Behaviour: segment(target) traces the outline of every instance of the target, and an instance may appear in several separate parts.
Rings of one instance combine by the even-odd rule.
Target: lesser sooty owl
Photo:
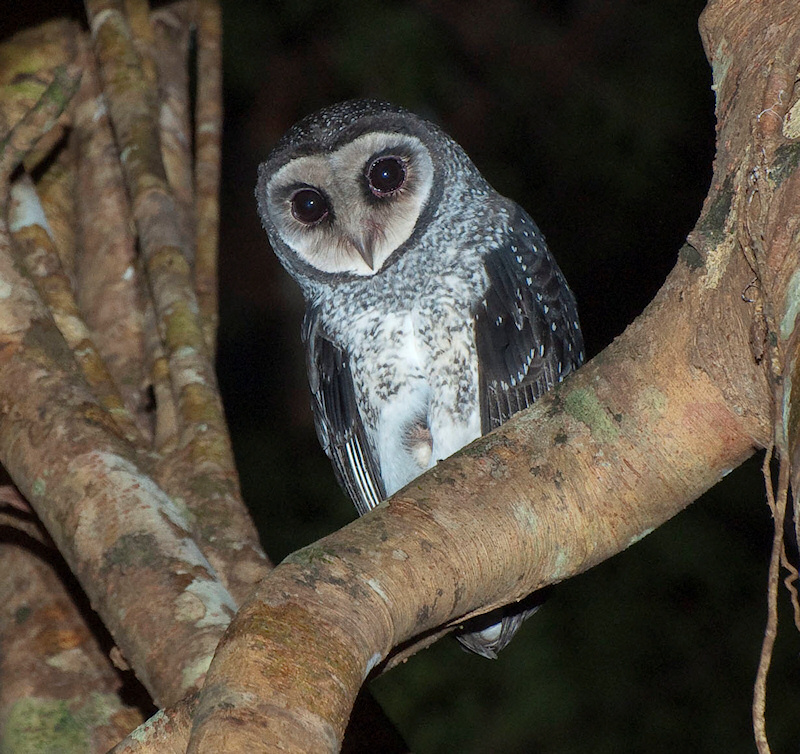
[[[529,405],[583,362],[583,342],[574,298],[540,231],[523,209],[491,188],[460,146],[435,125],[397,106],[361,99],[334,105],[305,118],[288,131],[259,170],[257,197],[261,218],[275,253],[303,290],[307,306],[303,329],[316,430],[342,486],[361,515],[442,460]],[[522,621],[534,608],[526,601],[467,622],[458,639],[470,650],[491,658],[509,641]]]

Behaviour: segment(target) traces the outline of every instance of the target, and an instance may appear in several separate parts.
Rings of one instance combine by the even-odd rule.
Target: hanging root
[[[766,703],[766,683],[778,628],[778,587],[781,563],[788,564],[784,547],[784,524],[788,495],[790,464],[782,457],[779,463],[778,486],[776,495],[770,470],[770,464],[775,447],[769,447],[762,467],[768,503],[773,516],[774,532],[768,579],[768,615],[754,688],[752,711],[754,734],[759,754],[770,754],[771,750],[767,739],[765,715]],[[789,568],[792,572],[787,578],[785,582],[790,591],[795,609],[795,622],[798,622],[797,592],[792,583],[797,577],[797,569]]]

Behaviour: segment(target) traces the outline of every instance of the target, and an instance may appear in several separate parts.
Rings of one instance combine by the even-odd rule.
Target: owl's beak
[[[361,257],[370,269],[370,270],[374,270],[374,263],[373,248],[374,244],[372,239],[369,235],[367,238],[359,238],[357,237],[352,239],[353,246],[355,247]]]

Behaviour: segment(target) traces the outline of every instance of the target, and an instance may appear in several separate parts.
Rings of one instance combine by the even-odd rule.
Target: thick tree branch
[[[74,197],[80,251],[73,265],[76,294],[82,315],[91,329],[100,352],[140,430],[150,445],[154,433],[152,412],[147,409],[146,390],[147,384],[142,312],[144,283],[136,259],[136,239],[130,224],[130,209],[105,102],[99,83],[94,59],[86,39],[81,37],[82,82],[76,98],[73,126],[73,141],[77,158],[76,174],[77,190]],[[52,215],[52,206],[47,206],[46,213],[48,220]]]
[[[343,722],[363,680],[398,645],[426,632],[520,598],[539,587],[568,578],[619,552],[684,508],[768,438],[768,385],[749,353],[749,328],[739,293],[751,274],[742,257],[732,256],[724,283],[726,299],[703,293],[708,271],[680,262],[653,304],[613,345],[523,415],[441,464],[365,517],[293,555],[276,568],[240,611],[219,647],[201,697],[190,752],[218,751],[224,736],[228,751],[336,751],[343,732]],[[743,359],[745,390],[731,394],[708,373]],[[698,322],[707,327],[709,319],[726,332],[724,349],[697,353]]]
[[[267,564],[252,523],[242,504],[223,409],[205,339],[190,266],[193,256],[193,238],[188,238],[177,199],[170,187],[162,159],[155,100],[147,82],[122,3],[117,0],[87,0],[87,10],[112,122],[122,157],[122,167],[139,235],[142,256],[167,361],[178,420],[178,447],[158,464],[158,481],[171,493],[178,485],[194,518],[208,558],[236,599],[244,599]]]
[[[0,531],[0,558],[9,575],[0,585],[0,724],[3,732],[2,749],[7,752],[44,751],[65,751],[68,747],[89,754],[103,754],[143,718],[140,711],[122,701],[119,694],[123,679],[112,666],[104,649],[87,626],[52,563],[58,555],[47,548],[33,546],[22,537],[15,537]]]
[[[752,149],[750,135],[773,111],[779,122],[798,99],[792,88],[800,67],[795,3],[782,0],[757,5],[729,1],[713,3],[705,17],[705,42],[714,66],[720,124],[714,180],[695,232],[656,299],[615,343],[530,410],[431,471],[359,521],[293,555],[272,572],[238,614],[219,647],[202,692],[189,752],[217,752],[224,742],[227,751],[337,751],[349,709],[363,680],[397,645],[580,572],[622,550],[686,506],[759,447],[773,442],[773,385],[766,362],[782,365],[783,349],[774,327],[796,312],[795,272],[798,268],[796,164],[778,150]],[[752,178],[774,178],[763,210],[753,212]],[[753,282],[755,268],[762,300],[743,296]],[[765,253],[761,270],[747,238]]]
[[[131,665],[156,701],[169,704],[198,686],[236,603],[221,581],[243,596],[269,567],[241,498],[211,361],[216,318],[217,191],[221,113],[220,12],[214,0],[163,7],[151,15],[146,1],[128,0],[124,3],[90,2],[106,89],[97,81],[95,57],[77,26],[59,22],[21,34],[2,47],[4,66],[0,74],[0,125],[3,177],[0,198],[0,459],[53,537],[119,647],[112,655]],[[5,734],[26,730],[15,703],[25,689],[36,695],[53,678],[36,649],[36,631],[17,632],[13,653],[5,654],[0,669],[15,679],[26,658],[32,671],[22,684],[5,683],[0,708]],[[103,748],[138,720],[122,704],[102,704],[115,718],[110,722],[98,715],[65,731],[54,728],[47,748],[72,747],[76,736]],[[43,709],[87,710],[80,697],[90,684],[100,693],[116,694],[118,676],[103,658],[70,675],[49,707],[45,692]],[[200,27],[200,74],[211,80],[198,83],[196,155],[192,153],[187,45],[193,13]],[[44,536],[15,488],[5,488],[0,521],[9,531]],[[38,579],[34,560],[14,557],[16,549],[0,547],[0,555],[19,577],[42,586],[33,590],[42,603],[60,596],[57,580]],[[77,611],[64,609],[60,620],[89,638],[92,626]],[[185,707],[182,715],[165,715],[171,735],[192,723]],[[383,718],[366,708],[386,740],[400,740]],[[0,614],[0,641],[14,633],[13,615]],[[204,259],[191,269],[196,234]],[[206,299],[201,319],[194,287]],[[7,574],[0,588],[16,587]],[[145,735],[161,730],[155,720]]]
[[[63,269],[33,181],[27,174],[21,176],[12,184],[9,220],[16,253],[34,284],[40,297],[51,313],[58,328],[71,348],[85,380],[103,408],[108,412],[127,441],[133,444],[141,444],[143,439],[136,425],[133,415],[124,404],[111,374],[93,342],[91,333],[81,317],[70,281]]]
[[[752,69],[748,80],[735,62],[754,53],[751,20],[744,7],[728,2],[711,3],[701,18],[701,31],[714,74],[720,143],[735,143],[736,147],[718,155],[717,173],[729,179],[724,195],[730,202],[728,226],[734,231],[730,241],[739,244],[755,275],[748,289],[762,316],[753,320],[753,352],[764,359],[772,386],[772,447],[780,460],[778,490],[774,490],[768,466],[772,453],[765,462],[765,482],[775,527],[768,585],[768,617],[754,691],[753,720],[756,743],[760,754],[770,752],[765,721],[767,677],[778,626],[778,593],[781,564],[791,573],[786,583],[797,611],[796,570],[787,560],[784,544],[784,520],[787,508],[789,485],[796,491],[798,482],[800,398],[792,388],[800,377],[798,366],[799,311],[798,264],[800,220],[800,172],[796,171],[800,132],[792,122],[800,116],[798,97],[800,45],[796,8],[776,3],[755,54],[760,69]],[[734,102],[741,117],[730,110]]]

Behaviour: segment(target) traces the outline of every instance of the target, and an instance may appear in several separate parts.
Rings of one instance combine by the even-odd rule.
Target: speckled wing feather
[[[347,354],[327,338],[321,330],[316,310],[312,308],[307,311],[303,326],[303,337],[307,350],[307,366],[312,396],[312,406],[316,429],[321,445],[332,462],[337,479],[344,490],[354,503],[359,515],[363,515],[386,497],[374,451],[367,437],[357,406],[353,380],[349,366]]]
[[[488,253],[483,260],[490,284],[475,313],[475,331],[478,356],[481,426],[484,434],[502,424],[515,413],[529,406],[583,362],[583,344],[574,297],[535,223],[519,207],[507,244]],[[544,599],[543,591],[538,591],[521,601],[468,621],[456,638],[469,650],[492,659],[508,644],[522,623],[536,611]]]
[[[519,207],[507,245],[489,252],[484,261],[490,287],[475,311],[475,328],[479,367],[482,433],[487,432],[499,426],[515,413],[529,406],[540,396],[583,362],[583,344],[574,297],[536,225],[524,211]]]

